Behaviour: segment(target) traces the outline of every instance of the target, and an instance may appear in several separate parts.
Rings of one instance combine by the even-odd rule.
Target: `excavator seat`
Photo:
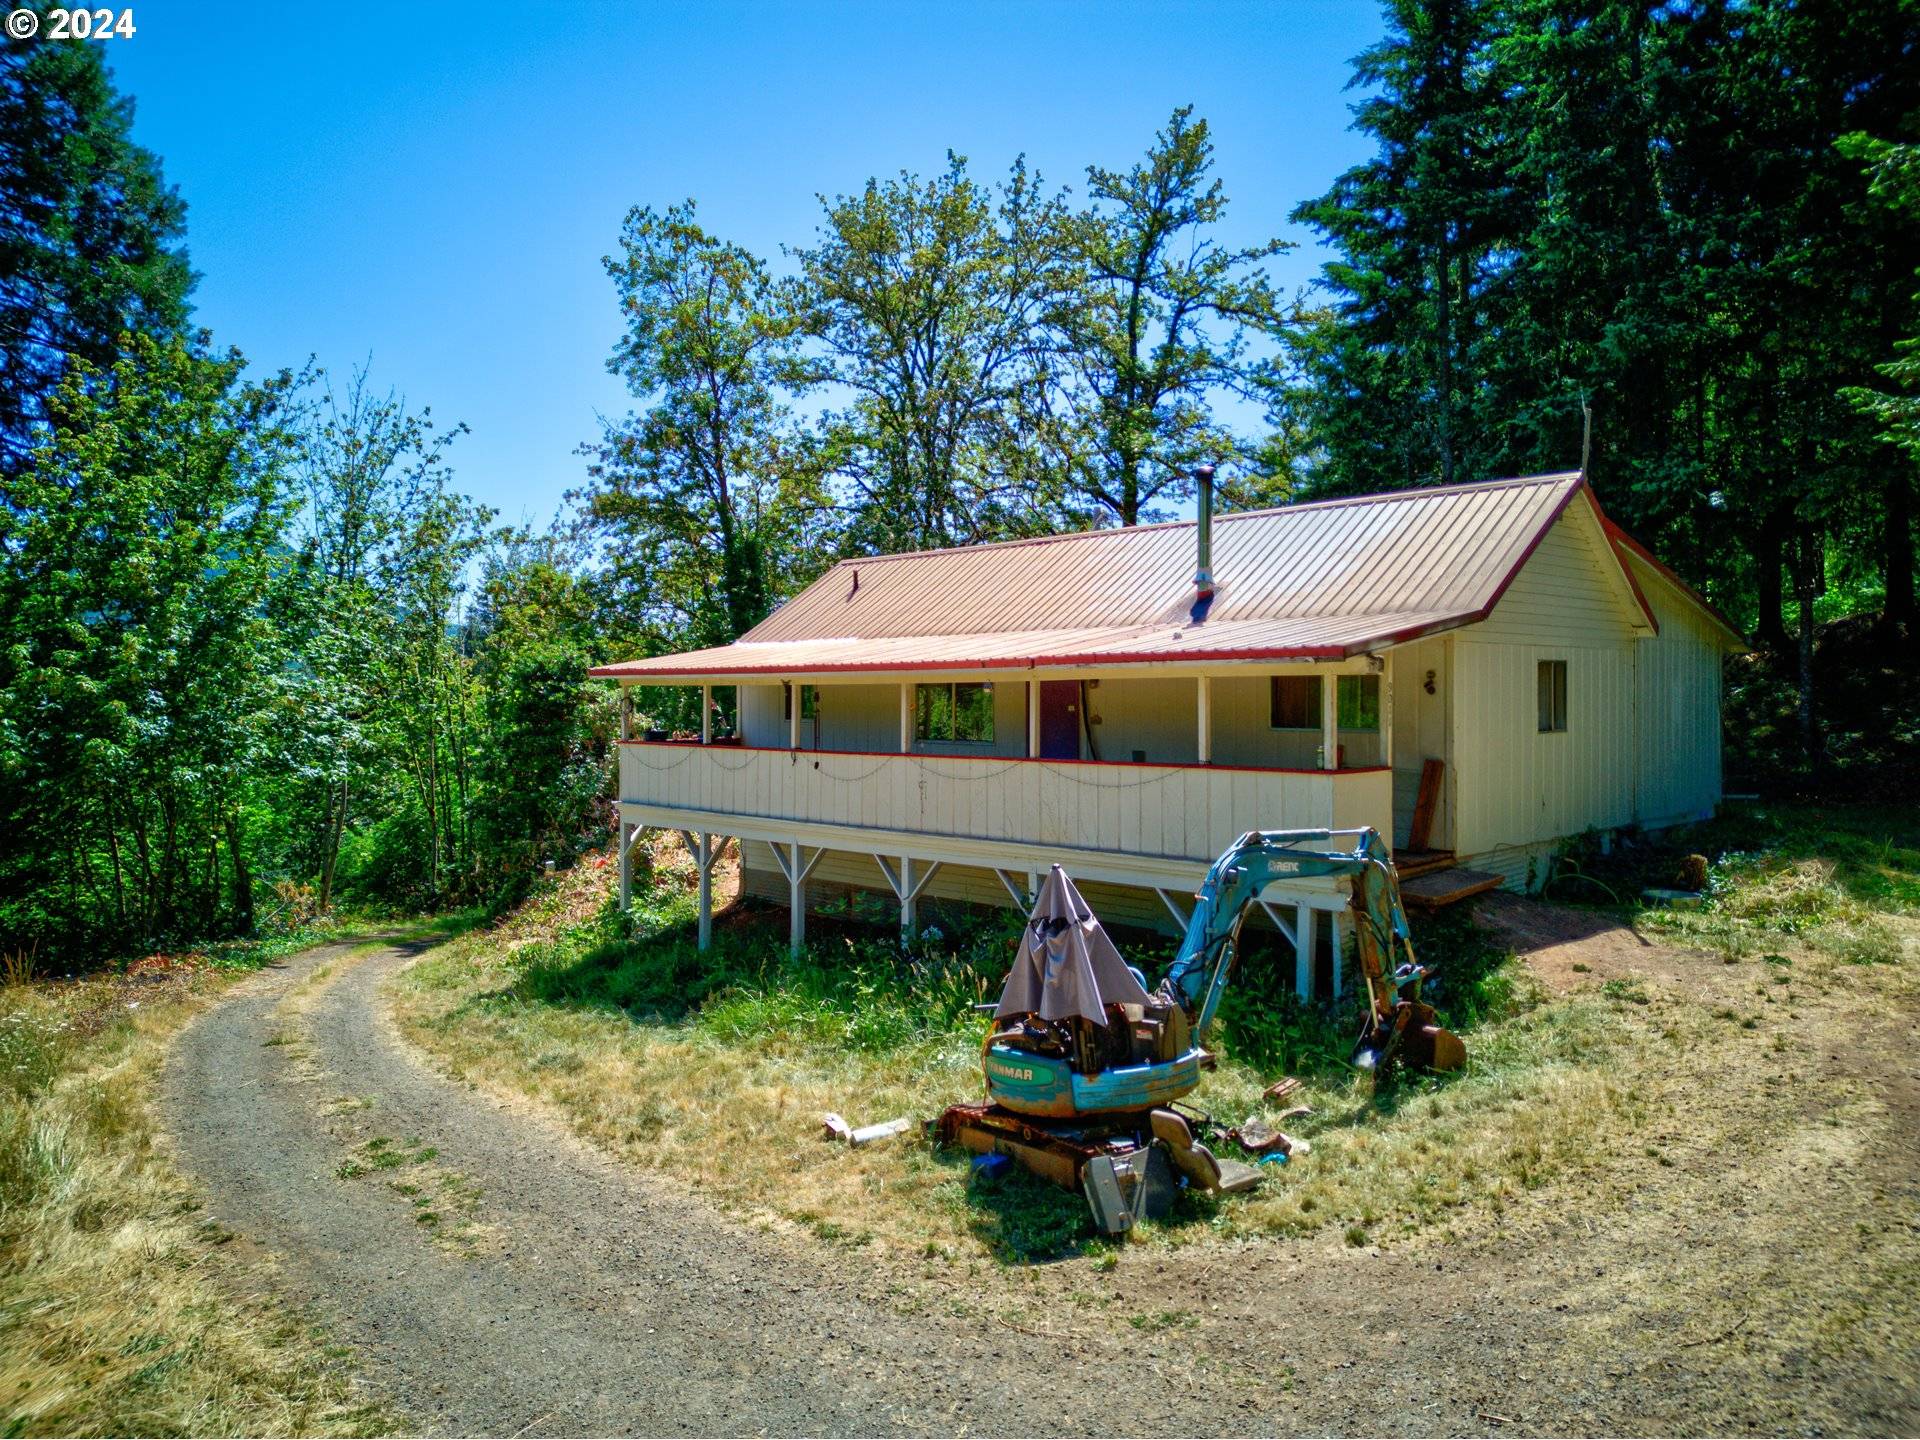
[[[1166,1145],[1175,1166],[1198,1188],[1225,1193],[1243,1193],[1256,1187],[1262,1178],[1257,1168],[1229,1159],[1220,1159],[1206,1146],[1196,1140],[1186,1119],[1174,1110],[1157,1109],[1150,1112],[1149,1123],[1155,1139]]]

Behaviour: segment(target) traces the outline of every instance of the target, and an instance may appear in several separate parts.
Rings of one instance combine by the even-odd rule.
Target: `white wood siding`
[[[1725,642],[1721,631],[1654,570],[1630,558],[1635,574],[1659,621],[1660,635],[1638,642],[1639,694],[1636,819],[1644,826],[1654,828],[1710,817],[1722,797],[1723,737],[1721,710]]]
[[[1634,817],[1636,742],[1634,614],[1605,568],[1615,564],[1591,516],[1577,507],[1555,524],[1486,621],[1456,633],[1453,642],[1453,730],[1457,771],[1455,849],[1479,868],[1521,868],[1509,882],[1524,883],[1524,855],[1545,841],[1628,824]],[[1537,666],[1547,659],[1567,662],[1568,723],[1565,732],[1541,733],[1538,728]]]
[[[1433,757],[1448,764],[1430,838],[1432,848],[1451,849],[1454,842],[1454,799],[1458,776],[1453,762],[1451,646],[1443,635],[1401,647],[1393,651],[1393,810],[1396,828],[1394,844],[1406,846],[1425,760]],[[1427,694],[1428,673],[1432,675],[1433,694]]]
[[[620,746],[621,801],[656,810],[800,821],[922,836],[1053,846],[1209,861],[1246,830],[1389,823],[1390,778],[1384,771],[1330,774],[917,756],[852,755],[645,743]]]

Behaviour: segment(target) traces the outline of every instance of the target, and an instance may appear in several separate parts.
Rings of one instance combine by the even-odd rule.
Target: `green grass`
[[[1920,815],[1906,807],[1776,805],[1730,805],[1718,820],[1663,837],[1661,854],[1696,852],[1709,859],[1707,903],[1699,912],[1636,906],[1633,917],[1650,930],[1720,951],[1728,960],[1781,959],[1779,951],[1796,945],[1850,964],[1896,964],[1909,952],[1920,916]]]

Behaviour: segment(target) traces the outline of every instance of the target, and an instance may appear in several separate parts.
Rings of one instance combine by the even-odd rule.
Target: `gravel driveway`
[[[1500,1242],[1415,1254],[1348,1249],[1334,1241],[1130,1254],[1112,1275],[1080,1263],[925,1280],[737,1225],[681,1190],[609,1162],[537,1115],[503,1107],[428,1070],[389,1028],[377,988],[413,951],[323,946],[246,982],[183,1033],[167,1069],[162,1104],[180,1163],[196,1175],[220,1224],[274,1257],[277,1289],[326,1319],[369,1379],[425,1432],[460,1434],[959,1434],[1454,1433],[1903,1430],[1916,1414],[1906,1335],[1815,1365],[1769,1334],[1790,1310],[1880,1313],[1883,1294],[1849,1296],[1790,1246],[1748,1244],[1761,1182],[1791,1188],[1838,1225],[1914,1195],[1910,1149],[1897,1141],[1920,1107],[1911,1079],[1887,1089],[1861,1152],[1876,1183],[1863,1193],[1858,1172],[1753,1172],[1764,1147],[1689,1160],[1627,1210],[1519,1225]],[[1754,1295],[1752,1323],[1704,1336],[1669,1281],[1699,1269]]]

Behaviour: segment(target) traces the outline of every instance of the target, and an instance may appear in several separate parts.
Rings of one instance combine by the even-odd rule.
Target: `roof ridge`
[[[1239,511],[1215,513],[1214,524],[1352,505],[1371,505],[1429,497],[1582,479],[1578,470],[1434,486],[1416,486],[1393,491],[1339,497]],[[921,558],[973,550],[1013,548],[1082,540],[1097,537],[1195,527],[1197,520],[1173,520],[1142,525],[1108,527],[863,556],[842,557],[823,576],[839,568]]]

